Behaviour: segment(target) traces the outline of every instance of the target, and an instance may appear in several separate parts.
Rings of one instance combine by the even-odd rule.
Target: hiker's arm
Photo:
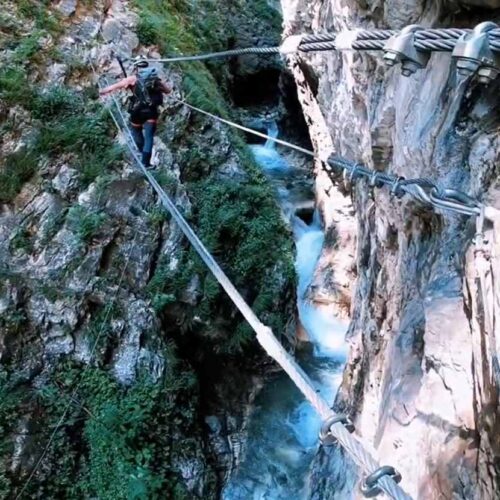
[[[161,88],[162,92],[165,94],[170,94],[173,90],[173,84],[170,82],[166,82],[162,81]]]
[[[100,91],[100,95],[102,96],[107,95],[118,90],[127,88],[132,87],[136,84],[136,75],[132,75],[128,77],[123,79],[116,83],[105,88]]]

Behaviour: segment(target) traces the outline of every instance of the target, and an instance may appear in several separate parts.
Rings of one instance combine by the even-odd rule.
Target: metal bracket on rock
[[[500,54],[493,52],[490,45],[489,32],[499,27],[496,23],[487,21],[477,25],[471,33],[462,35],[457,42],[452,53],[452,58],[456,59],[457,70],[460,75],[467,76],[477,73],[479,83],[488,84],[497,78],[500,72]]]
[[[388,66],[393,66],[400,61],[402,68],[402,72],[403,76],[410,76],[418,70],[426,67],[430,57],[430,52],[424,52],[416,49],[415,44],[416,38],[415,36],[416,32],[423,29],[420,25],[409,25],[400,32],[389,39],[384,46],[384,60]]]

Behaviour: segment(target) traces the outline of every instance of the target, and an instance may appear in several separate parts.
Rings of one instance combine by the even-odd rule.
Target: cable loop
[[[391,187],[390,193],[394,196],[399,199],[403,197],[405,195],[405,191],[401,188],[401,183],[405,181],[405,177],[399,176],[397,177],[396,177]]]
[[[370,187],[375,187],[379,188],[383,186],[383,182],[381,179],[383,173],[376,171],[374,171],[371,175],[369,182]]]
[[[333,435],[331,431],[331,427],[336,424],[342,424],[346,428],[349,433],[353,433],[355,429],[354,424],[348,416],[344,414],[338,414],[331,417],[324,421],[320,430],[319,437],[320,441],[323,446],[330,446],[335,444],[338,442],[337,438]]]
[[[362,494],[367,498],[372,498],[382,493],[383,492],[379,485],[379,481],[384,477],[390,477],[394,482],[399,483],[402,479],[400,474],[394,467],[385,465],[387,466],[382,466],[372,473],[365,478],[360,487]]]
[[[349,181],[352,185],[353,180],[355,180],[358,175],[359,177],[361,166],[359,163],[355,163],[352,167],[351,165],[351,171],[349,177]]]

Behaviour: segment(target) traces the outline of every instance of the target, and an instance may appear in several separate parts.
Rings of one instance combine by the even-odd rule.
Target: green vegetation
[[[37,164],[37,157],[31,150],[21,150],[6,157],[3,162],[3,167],[0,166],[0,203],[7,203],[13,200],[15,196],[19,193],[24,183],[32,177],[36,170]]]
[[[106,111],[90,102],[84,96],[64,87],[58,86],[41,91],[28,82],[25,71],[14,65],[0,69],[0,98],[11,106],[21,105],[31,112],[34,118],[41,121],[37,133],[28,148],[7,157],[0,166],[0,202],[6,203],[12,201],[24,183],[34,175],[40,157],[46,155],[53,157],[63,154],[72,155],[75,166],[80,173],[82,184],[86,186],[118,164],[123,158],[122,149],[113,143],[112,124]]]
[[[4,312],[0,318],[0,331],[4,334],[19,334],[21,333],[26,321],[26,317],[25,313],[22,309],[10,308]]]
[[[117,342],[114,323],[125,315],[119,308],[96,307],[93,302],[79,325],[81,335],[91,343],[99,338],[93,366],[87,368],[61,357],[47,368],[42,388],[29,388],[24,375],[0,374],[0,451],[4,457],[12,456],[15,427],[21,415],[34,415],[29,430],[33,449],[43,450],[69,402],[69,409],[58,428],[44,461],[26,492],[26,498],[78,498],[123,499],[170,498],[174,500],[189,499],[178,467],[201,450],[198,407],[200,400],[196,378],[191,368],[177,359],[174,349],[157,332],[153,336],[166,360],[166,373],[156,384],[143,373],[132,387],[121,387],[106,369]],[[260,317],[280,332],[285,319],[275,301],[293,281],[292,244],[274,199],[274,195],[256,166],[242,138],[236,133],[228,132],[246,173],[244,181],[222,180],[215,175],[222,159],[199,142],[198,128],[207,124],[194,117],[180,140],[182,152],[173,147],[192,206],[191,213],[185,214]],[[40,88],[33,79],[36,73],[26,70],[31,61],[37,63],[41,38],[58,32],[49,9],[50,0],[20,0],[16,6],[23,19],[35,20],[34,33],[11,43],[12,59],[0,69],[0,99],[9,106],[22,106],[34,119],[31,136],[26,138],[26,148],[6,158],[0,166],[0,202],[11,202],[44,161],[53,164],[62,160],[79,170],[82,187],[96,180],[102,190],[110,178],[109,171],[123,159],[122,151],[114,145],[114,131],[106,112],[90,101],[96,97],[93,87],[77,93],[65,87]],[[160,260],[146,291],[161,317],[175,306],[179,323],[168,327],[190,334],[182,338],[197,350],[227,355],[243,350],[253,336],[205,266],[187,246],[179,252],[177,271],[170,270],[171,259]],[[144,44],[157,44],[164,54],[221,49],[232,32],[211,1],[165,0],[132,0],[140,14],[139,37]],[[183,89],[191,102],[223,116],[231,116],[213,73],[215,66],[196,63],[183,66]],[[61,211],[43,237],[50,239],[63,220],[85,245],[90,245],[111,222],[104,213],[77,205]],[[5,460],[0,460],[0,497],[17,495],[27,475],[9,470]],[[22,338],[27,330],[26,316],[15,309],[0,320],[0,328]],[[195,275],[201,281],[201,296],[197,306],[182,308],[185,290]],[[49,301],[63,298],[68,292],[52,281],[39,290]],[[13,250],[29,250],[30,235],[21,228],[10,241]],[[96,286],[116,284],[115,269],[120,267],[120,258],[114,258],[112,268],[97,280]],[[157,181],[171,193],[177,188],[174,176],[156,172]],[[215,489],[215,474],[210,470],[204,473],[205,498],[211,498]],[[147,211],[150,224],[161,225],[166,213],[156,206]],[[257,0],[254,8],[268,11],[265,1]],[[53,58],[57,52],[49,48],[44,54]],[[87,300],[83,294],[71,300]],[[76,60],[75,69],[85,70]],[[197,342],[196,335],[203,337],[203,342]]]
[[[7,373],[2,370],[0,373],[0,456],[5,457],[11,455],[13,447],[12,441],[8,437],[13,430],[18,421],[20,414],[20,404],[21,396],[19,388],[11,381]],[[8,498],[12,495],[11,484],[11,478],[9,477],[8,460],[0,460],[0,498]],[[0,327],[2,327],[3,318],[0,318]]]
[[[79,205],[77,205],[70,208],[67,215],[68,226],[77,234],[81,241],[87,243],[91,243],[94,238],[99,234],[106,222],[110,222],[104,213],[87,209]]]
[[[280,217],[272,192],[265,182],[254,181],[237,184],[232,181],[209,178],[191,185],[191,199],[193,203],[192,222],[202,240],[225,270],[238,289],[245,290],[246,298],[259,316],[278,332],[284,330],[285,318],[274,306],[274,301],[283,293],[282,282],[290,284],[294,282],[293,251],[289,234]],[[194,274],[201,276],[203,297],[198,306],[186,312],[192,318],[196,316],[209,325],[216,317],[231,316],[229,300],[218,284],[191,248],[181,255],[177,272],[170,271],[166,263],[160,265],[148,286],[148,290],[156,310],[160,311],[176,300],[182,302],[182,296]],[[221,346],[216,347],[220,352],[233,353],[239,351],[250,342],[254,334],[241,319]],[[281,279],[276,275],[281,273]]]
[[[0,449],[3,454],[12,452],[13,443],[8,437],[21,412],[36,412],[38,421],[35,431],[42,450],[69,403],[69,408],[63,419],[64,424],[59,427],[44,462],[50,466],[41,467],[25,493],[28,498],[32,496],[48,498],[98,498],[103,500],[164,498],[166,491],[169,498],[178,500],[190,498],[182,485],[176,463],[186,453],[194,452],[195,438],[179,438],[189,428],[195,436],[197,431],[193,424],[196,409],[193,396],[197,391],[197,383],[192,373],[178,361],[172,346],[164,349],[167,370],[163,378],[155,383],[143,375],[131,388],[120,387],[105,370],[98,368],[85,369],[72,362],[61,363],[43,387],[29,392],[12,377],[5,373],[0,373]],[[26,479],[6,470],[0,470],[0,496],[11,496],[20,490]],[[83,434],[83,443],[74,439],[75,433]],[[215,480],[211,470],[206,477]],[[74,470],[81,470],[76,476]]]
[[[27,228],[21,227],[16,232],[10,242],[10,247],[11,251],[19,250],[25,252],[30,252],[32,249],[32,240],[30,232],[25,229]]]
[[[283,293],[276,277],[281,274],[284,283],[290,284],[294,282],[293,253],[290,237],[282,221],[272,190],[256,165],[243,139],[237,132],[229,131],[231,141],[247,174],[246,182],[222,181],[213,175],[224,158],[219,158],[195,136],[184,138],[178,154],[193,209],[191,221],[202,239],[237,286],[246,291],[246,297],[261,317],[280,331],[284,325],[284,320],[272,302]],[[232,2],[215,10],[212,2],[201,0],[194,4],[186,0],[172,0],[164,3],[154,0],[135,0],[134,4],[140,16],[138,34],[142,44],[157,45],[162,54],[193,53],[227,49],[227,41],[233,34],[231,25],[220,14],[221,10],[238,7]],[[193,317],[199,317],[204,324],[210,325],[216,317],[233,317],[232,307],[218,285],[198,259],[193,250],[182,252],[177,272],[170,271],[167,263],[160,263],[148,288],[155,309],[160,312],[175,302],[182,302],[182,296],[195,273],[202,278],[202,296],[197,307],[189,307],[182,328],[190,332],[194,326]],[[179,65],[183,76],[183,88],[187,100],[195,105],[224,117],[230,117],[231,113],[214,75],[219,69],[216,64],[206,65],[200,62]],[[252,337],[244,322],[231,320],[233,325],[224,325],[231,333],[223,344],[215,347],[222,352],[234,352],[242,349]],[[249,11],[248,16],[257,16],[279,32],[279,15],[262,0],[245,4]]]
[[[3,66],[0,70],[0,99],[10,106],[13,106],[19,104],[28,106],[33,98],[33,91],[29,82],[25,71],[19,67],[15,66]]]
[[[31,101],[28,105],[34,118],[45,120],[61,119],[73,114],[77,114],[83,111],[83,98],[65,86],[54,86],[41,93],[36,93]]]

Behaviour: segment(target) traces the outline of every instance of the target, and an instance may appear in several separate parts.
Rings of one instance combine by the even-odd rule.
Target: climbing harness
[[[441,28],[425,28],[416,24],[407,26],[400,31],[355,29],[329,33],[291,35],[286,38],[280,46],[268,47],[252,47],[193,55],[182,55],[156,59],[145,59],[154,62],[170,63],[192,61],[201,61],[210,59],[240,56],[251,54],[264,55],[287,55],[296,53],[305,54],[312,52],[353,50],[362,51],[384,51],[384,59],[389,67],[400,63],[403,76],[410,76],[417,70],[425,68],[429,60],[431,51],[452,52],[452,59],[456,61],[457,70],[460,74],[467,75],[477,74],[480,83],[489,84],[500,74],[500,26],[489,21],[478,25],[473,29]]]

